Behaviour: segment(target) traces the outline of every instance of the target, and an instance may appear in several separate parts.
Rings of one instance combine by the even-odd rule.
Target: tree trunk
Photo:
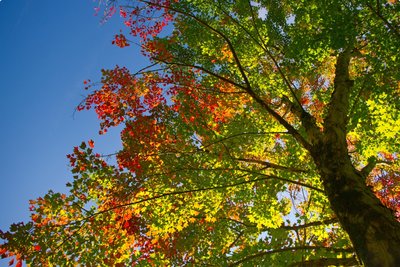
[[[348,234],[359,257],[365,266],[372,267],[396,267],[400,266],[400,224],[389,209],[383,206],[380,201],[366,184],[364,175],[359,171],[354,168],[347,153],[347,149],[343,150],[343,146],[342,142],[334,143],[327,141],[314,156],[320,171],[322,179],[331,207],[336,214],[343,228]]]
[[[323,132],[315,133],[311,140],[315,140],[310,151],[320,173],[324,188],[330,202],[332,210],[336,213],[341,225],[348,234],[359,257],[365,266],[372,267],[400,267],[400,224],[396,219],[391,210],[385,207],[366,184],[366,174],[358,170],[354,167],[348,154],[346,139],[346,131],[348,119],[350,93],[354,83],[349,78],[349,67],[352,48],[350,47],[339,54],[337,58],[334,83],[334,89],[324,123]]]

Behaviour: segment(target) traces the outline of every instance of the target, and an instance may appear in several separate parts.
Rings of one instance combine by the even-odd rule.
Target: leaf
[[[93,140],[89,140],[88,143],[89,147],[93,149],[94,147],[94,141]]]
[[[68,265],[73,260],[77,265],[122,266],[140,265],[165,266],[197,265],[292,266],[325,262],[340,266],[345,258],[347,265],[360,265],[356,258],[361,258],[366,266],[398,258],[400,205],[399,132],[400,119],[398,32],[394,24],[399,10],[397,5],[383,2],[372,5],[364,1],[345,2],[297,1],[171,1],[167,0],[129,1],[98,1],[106,19],[119,10],[125,30],[116,34],[112,43],[120,47],[130,46],[131,41],[140,44],[141,52],[150,62],[148,67],[136,71],[120,66],[103,70],[99,83],[84,81],[89,94],[77,110],[93,109],[99,118],[101,135],[114,126],[120,133],[121,149],[109,156],[93,153],[94,140],[85,141],[68,156],[73,177],[67,194],[49,193],[31,203],[31,222],[14,225],[0,236],[5,242],[2,254],[9,258],[19,254],[29,264]],[[377,242],[385,242],[386,252],[373,250]],[[46,244],[45,252],[36,244]],[[366,239],[360,232],[372,233]]]

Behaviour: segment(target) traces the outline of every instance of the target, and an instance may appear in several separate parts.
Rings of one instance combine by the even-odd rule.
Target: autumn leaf
[[[44,196],[30,202],[31,221],[14,225],[0,236],[5,242],[0,253],[6,257],[20,257],[33,266],[49,265],[64,266],[72,261],[78,265],[125,266],[207,266],[317,266],[324,265],[347,266],[399,266],[400,170],[399,160],[400,100],[398,91],[400,62],[398,58],[399,33],[395,23],[399,6],[393,1],[372,4],[362,1],[325,3],[320,1],[173,1],[167,0],[133,1],[99,1],[106,21],[118,10],[125,30],[115,35],[112,44],[125,48],[135,43],[149,63],[148,67],[131,70],[122,66],[101,70],[102,77],[98,83],[84,80],[88,94],[77,110],[95,110],[100,123],[100,135],[115,127],[120,133],[121,148],[108,156],[93,152],[94,143],[92,139],[74,148],[68,156],[72,174],[67,195],[51,191]],[[46,244],[46,254],[38,244]],[[377,246],[385,247],[385,251],[375,250]]]
[[[93,140],[89,140],[88,143],[89,147],[93,149],[94,147],[94,141]]]

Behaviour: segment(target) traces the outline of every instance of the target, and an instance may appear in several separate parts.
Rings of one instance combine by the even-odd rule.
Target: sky
[[[101,24],[101,15],[94,16],[96,4],[93,0],[0,0],[0,112],[1,116],[0,125],[0,229],[8,230],[10,223],[29,220],[28,201],[43,195],[50,189],[60,192],[66,192],[65,184],[72,179],[69,169],[66,155],[72,152],[73,147],[90,139],[95,140],[95,149],[104,154],[115,152],[120,147],[118,130],[112,131],[102,136],[98,136],[99,124],[96,116],[93,111],[74,112],[76,107],[87,93],[84,89],[83,80],[99,81],[101,68],[112,68],[116,65],[137,69],[146,65],[145,61],[134,47],[121,49],[111,44],[113,37],[124,26],[117,15],[105,24]],[[7,266],[8,261],[0,260],[0,266]]]

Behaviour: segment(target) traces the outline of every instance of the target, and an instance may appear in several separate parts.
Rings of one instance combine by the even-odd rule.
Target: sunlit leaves
[[[349,76],[355,81],[351,93],[347,142],[347,151],[355,167],[360,170],[367,165],[371,156],[378,159],[377,166],[368,177],[368,182],[385,205],[399,213],[398,145],[399,117],[397,110],[400,105],[396,38],[385,36],[396,32],[361,1],[324,3],[317,1],[150,1],[102,1],[106,19],[118,11],[126,28],[114,37],[113,44],[122,48],[139,44],[142,54],[150,60],[149,66],[135,72],[119,66],[103,71],[100,83],[83,82],[89,93],[77,110],[94,109],[100,121],[100,134],[105,134],[110,127],[120,126],[122,149],[111,156],[95,153],[95,144],[92,139],[76,147],[68,157],[74,177],[67,194],[51,192],[31,202],[31,223],[15,225],[0,237],[9,241],[1,250],[1,254],[38,265],[54,264],[67,267],[70,262],[88,266],[95,263],[101,266],[151,265],[155,266],[206,265],[226,266],[230,264],[269,265],[287,266],[325,258],[354,257],[350,242],[331,210],[320,177],[321,172],[311,156],[306,144],[313,144],[316,133],[309,131],[310,117],[318,134],[322,134],[335,83],[337,55],[349,45],[354,46]],[[392,22],[397,20],[395,13],[399,5],[389,3],[382,6],[381,12]]]

